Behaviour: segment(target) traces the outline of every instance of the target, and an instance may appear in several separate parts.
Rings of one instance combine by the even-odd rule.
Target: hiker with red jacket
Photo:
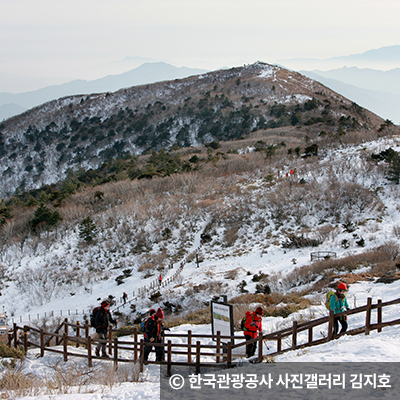
[[[244,334],[247,342],[258,337],[259,332],[262,332],[262,322],[263,308],[259,307],[252,313],[248,310],[245,315],[246,319],[244,326]],[[257,343],[255,342],[247,345],[246,348],[246,355],[248,358],[254,356],[257,345]]]
[[[112,317],[110,311],[109,312],[110,304],[108,301],[104,300],[101,304],[96,313],[95,318],[96,333],[98,334],[99,339],[103,341],[107,340],[107,335],[110,324],[117,325],[117,321]],[[110,358],[106,353],[106,342],[98,342],[95,353],[98,358],[100,355],[100,349],[102,353],[102,358]]]
[[[148,361],[148,357],[153,347],[155,347],[156,361],[164,361],[164,346],[153,346],[154,343],[163,343],[164,339],[164,331],[165,331],[163,319],[164,319],[164,314],[161,308],[158,308],[157,312],[148,320],[146,327],[146,340],[149,344],[145,345],[144,354],[144,361]]]
[[[345,292],[347,289],[347,285],[341,281],[338,286],[335,294],[330,297],[329,309],[334,311],[334,315],[350,309],[346,296]],[[348,324],[347,323],[347,315],[342,315],[334,318],[334,326],[333,337],[337,336],[339,328],[339,321],[341,325],[341,330],[338,335],[343,334],[347,331]]]

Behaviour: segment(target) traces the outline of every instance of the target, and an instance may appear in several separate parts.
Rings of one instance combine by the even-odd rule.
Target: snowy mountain
[[[344,132],[348,131],[371,132],[383,123],[382,119],[319,83],[304,76],[279,67],[261,63],[256,63],[245,67],[222,70],[179,80],[132,87],[109,93],[71,96],[52,101],[3,122],[0,126],[0,195],[4,197],[13,193],[17,188],[22,191],[37,188],[44,184],[52,184],[66,178],[68,170],[85,169],[95,169],[118,155],[139,155],[153,150],[170,149],[175,145],[185,147],[216,141],[245,138],[256,132],[268,131],[275,137],[274,128],[306,128],[308,137],[313,140],[321,131]]]
[[[233,305],[236,329],[245,311],[261,305],[264,309],[263,330],[271,332],[291,325],[294,320],[309,320],[327,313],[324,303],[326,291],[341,281],[349,285],[348,297],[351,307],[363,305],[368,297],[385,301],[397,298],[399,286],[400,225],[398,156],[400,152],[399,129],[314,81],[276,66],[258,64],[237,69],[214,72],[180,81],[146,86],[110,94],[62,99],[5,122],[2,128],[2,151],[7,153],[8,176],[15,169],[14,181],[24,178],[19,161],[29,162],[33,171],[56,183],[57,175],[49,163],[65,147],[87,146],[90,139],[112,130],[115,134],[92,141],[98,158],[114,137],[129,142],[123,122],[127,117],[131,125],[143,122],[143,129],[152,125],[154,143],[141,142],[140,150],[150,150],[146,155],[128,155],[105,162],[98,169],[69,171],[66,181],[27,192],[20,191],[0,202],[0,299],[11,321],[53,329],[64,315],[81,322],[102,299],[109,298],[120,326],[134,326],[151,307],[162,307],[172,332],[210,333],[210,300],[224,294]],[[88,373],[80,361],[63,362],[59,356],[49,355],[39,359],[33,349],[18,367],[12,380],[23,375],[40,379],[35,388],[18,392],[18,396],[88,399],[160,398],[158,367],[148,365],[136,382],[125,382],[133,371],[119,370],[126,380],[111,379],[113,372],[101,361]],[[400,352],[398,325],[367,336],[342,337],[325,345],[276,356],[274,362],[301,361],[397,362]],[[267,364],[251,365],[244,359],[234,371],[262,374]],[[96,376],[83,385],[66,384],[65,377]],[[311,262],[311,252],[330,251],[336,256]],[[161,288],[152,286],[159,275],[176,278]],[[390,308],[384,318],[397,318],[399,306]],[[40,169],[32,166],[36,152],[43,162]],[[121,293],[127,292],[129,304],[123,307]],[[2,363],[1,376],[7,378],[9,369]],[[349,316],[350,327],[361,322]],[[183,140],[188,147],[173,146]],[[64,154],[71,160],[77,151]],[[146,113],[148,120],[135,118]]]

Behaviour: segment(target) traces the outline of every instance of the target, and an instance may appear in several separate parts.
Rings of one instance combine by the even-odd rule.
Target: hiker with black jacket
[[[106,353],[106,342],[102,342],[107,340],[107,335],[110,324],[117,325],[117,321],[113,318],[109,310],[110,304],[108,301],[104,300],[98,310],[95,316],[95,320],[96,332],[98,334],[98,338],[103,341],[98,343],[95,352],[96,356],[99,357],[100,355],[100,349],[102,354],[102,358],[110,358]]]
[[[148,357],[153,347],[155,347],[156,361],[164,361],[164,346],[155,346],[152,344],[159,343],[164,343],[164,331],[169,329],[164,328],[164,324],[163,320],[164,318],[164,314],[161,308],[158,308],[157,312],[153,316],[153,317],[147,320],[146,329],[146,340],[147,344],[145,345],[144,354],[144,361],[148,362]]]

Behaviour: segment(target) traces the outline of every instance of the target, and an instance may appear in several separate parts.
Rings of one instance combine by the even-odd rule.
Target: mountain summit
[[[1,196],[7,196],[17,189],[26,190],[53,183],[65,178],[68,170],[80,168],[89,169],[97,168],[105,161],[128,153],[139,155],[152,150],[170,149],[174,146],[187,147],[213,142],[242,139],[260,132],[274,136],[277,129],[295,132],[291,135],[313,140],[322,132],[334,135],[343,135],[350,131],[369,132],[379,127],[383,120],[321,84],[298,73],[273,65],[259,62],[242,67],[216,71],[183,79],[138,86],[105,93],[69,96],[52,101],[5,121],[0,127],[0,154]]]

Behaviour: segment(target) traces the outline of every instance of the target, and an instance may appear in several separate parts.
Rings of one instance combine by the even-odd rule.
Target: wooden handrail
[[[400,319],[382,322],[382,308],[393,305],[400,304],[400,298],[386,302],[379,301],[374,305],[369,298],[366,305],[338,314],[331,312],[329,316],[325,316],[314,320],[302,323],[294,321],[292,326],[278,331],[263,335],[249,341],[244,340],[243,336],[232,336],[222,335],[217,331],[217,335],[207,334],[194,334],[190,331],[186,334],[166,334],[166,343],[155,343],[145,342],[139,335],[137,330],[133,329],[134,337],[133,341],[120,340],[112,337],[112,332],[107,340],[93,339],[87,334],[84,338],[79,333],[80,329],[88,330],[88,326],[73,323],[69,323],[67,319],[58,327],[54,333],[46,332],[42,329],[28,326],[20,327],[14,323],[13,331],[9,335],[9,346],[17,346],[22,343],[26,350],[30,347],[40,348],[41,357],[47,351],[63,354],[64,360],[67,361],[69,356],[86,357],[90,367],[94,358],[91,353],[93,343],[106,343],[109,348],[115,366],[120,362],[131,362],[132,360],[120,359],[119,354],[120,350],[133,351],[135,362],[139,362],[143,370],[143,361],[144,347],[150,344],[155,347],[164,347],[167,352],[166,361],[160,362],[168,365],[168,373],[171,373],[171,365],[189,365],[195,367],[196,371],[200,371],[200,367],[207,365],[216,366],[223,365],[227,367],[232,366],[233,350],[244,347],[250,343],[258,342],[259,349],[257,358],[261,363],[263,355],[262,340],[272,340],[277,342],[276,351],[268,354],[275,355],[287,351],[322,344],[332,339],[333,323],[334,318],[343,315],[350,315],[366,312],[365,326],[349,330],[345,333],[350,335],[367,334],[373,330],[381,331],[383,327],[400,324]],[[328,336],[321,338],[313,339],[313,328],[328,323]],[[80,354],[69,351],[68,342],[86,345],[87,355]],[[55,337],[62,346],[62,350],[48,347],[51,339]],[[307,342],[298,344],[298,333],[308,331]],[[187,355],[187,362],[172,360],[172,354]],[[39,343],[35,343],[27,337],[30,332],[39,333]],[[282,339],[292,336],[291,344],[286,348],[282,348]],[[200,338],[216,340],[216,344],[201,344],[200,340],[192,341]],[[201,362],[201,356],[215,357],[215,363]],[[377,309],[377,323],[371,323],[371,311]],[[171,338],[187,338],[187,343],[173,343]],[[71,336],[68,332],[68,327],[76,328],[76,336]],[[18,331],[23,331],[23,343],[18,338]],[[132,331],[123,331],[113,330],[113,332],[128,332],[132,335]],[[220,339],[228,339],[228,343],[223,343]],[[60,332],[64,326],[64,333]],[[234,343],[237,339],[240,343]]]

